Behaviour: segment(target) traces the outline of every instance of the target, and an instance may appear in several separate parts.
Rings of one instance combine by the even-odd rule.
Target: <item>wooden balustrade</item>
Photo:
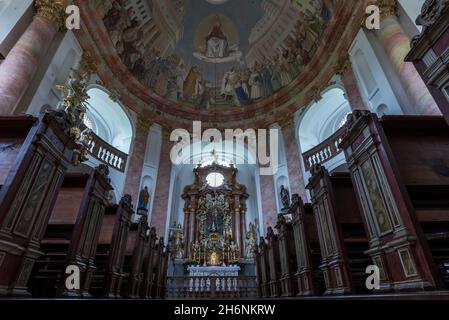
[[[195,298],[256,298],[256,277],[246,276],[187,276],[183,277],[167,277],[167,296],[172,299]]]
[[[87,144],[88,152],[96,159],[109,166],[122,172],[124,172],[127,164],[128,156],[127,154],[115,148],[111,145],[93,133],[91,133],[92,139]]]
[[[343,150],[338,147],[346,130],[346,126],[343,126],[331,136],[320,144],[313,148],[303,154],[303,158],[306,170],[309,171],[313,165],[321,164],[326,162],[334,158],[343,151]]]

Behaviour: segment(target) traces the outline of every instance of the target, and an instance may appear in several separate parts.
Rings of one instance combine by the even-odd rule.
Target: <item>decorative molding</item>
[[[334,68],[336,74],[341,76],[346,73],[346,71],[350,68],[352,63],[351,62],[349,55],[350,54],[346,54],[346,55],[340,58],[339,59],[336,64]]]
[[[137,119],[137,124],[136,122],[137,128],[142,129],[149,129],[151,127],[152,123],[151,121],[140,114],[138,114]]]
[[[374,1],[374,4],[378,6],[380,10],[381,21],[387,18],[392,16],[397,17],[398,15],[398,5],[397,0],[376,0],[378,1]]]
[[[36,16],[45,18],[55,23],[59,30],[64,30],[65,14],[65,9],[66,5],[64,0],[35,0]]]

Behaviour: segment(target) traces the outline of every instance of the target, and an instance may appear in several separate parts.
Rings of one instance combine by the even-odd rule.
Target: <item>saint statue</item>
[[[209,58],[223,58],[228,56],[228,42],[227,38],[222,29],[221,21],[217,15],[216,20],[212,29],[209,34],[206,38],[206,49],[205,56]]]
[[[148,206],[149,200],[150,194],[149,196],[148,187],[146,186],[141,190],[139,195],[138,208],[136,209],[142,209],[146,210]]]
[[[280,193],[282,205],[283,205],[283,209],[289,208],[290,206],[290,195],[288,189],[283,186],[285,185],[281,185],[281,189]]]

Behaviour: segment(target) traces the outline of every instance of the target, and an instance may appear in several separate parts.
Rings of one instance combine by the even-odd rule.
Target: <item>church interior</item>
[[[169,299],[271,299],[378,298],[449,299],[449,0],[0,0],[0,298]]]

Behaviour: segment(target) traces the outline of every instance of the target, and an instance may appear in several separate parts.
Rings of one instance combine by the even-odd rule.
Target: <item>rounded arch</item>
[[[311,103],[306,109],[297,125],[298,140],[301,146],[302,153],[309,150],[327,139],[339,129],[346,118],[351,109],[344,90],[338,84],[327,88],[321,93],[322,99],[317,102]]]
[[[98,85],[92,85],[88,87],[87,92],[89,96],[88,103],[87,117],[86,121],[90,121],[89,125],[95,134],[117,149],[128,154],[130,152],[132,140],[135,134],[135,129],[130,116],[127,111],[120,102],[111,98],[111,93],[104,88]]]

